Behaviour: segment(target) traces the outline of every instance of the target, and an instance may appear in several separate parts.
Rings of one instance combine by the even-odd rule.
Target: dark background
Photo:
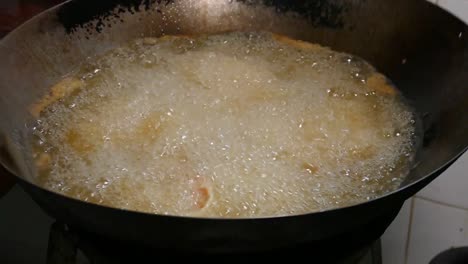
[[[64,0],[0,0],[0,38],[6,34],[10,31],[36,14],[54,5],[64,2]]]

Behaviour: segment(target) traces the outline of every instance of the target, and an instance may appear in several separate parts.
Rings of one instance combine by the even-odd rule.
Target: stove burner
[[[110,242],[104,242],[76,232],[66,225],[57,222],[52,225],[49,237],[49,242],[47,256],[47,264],[107,264],[148,262],[148,259],[153,259],[158,261],[165,260],[169,260],[174,261],[175,259],[188,260],[202,259],[205,261],[213,259],[224,262],[263,260],[274,258],[276,260],[282,259],[290,261],[299,256],[303,256],[313,260],[314,256],[310,251],[308,247],[301,247],[292,249],[278,250],[272,252],[237,254],[219,254],[215,255],[174,252],[165,250],[157,251],[153,250],[143,251],[129,247],[116,246]],[[382,264],[380,240],[378,240],[369,247],[354,253],[353,255],[337,262],[332,262],[335,264]]]

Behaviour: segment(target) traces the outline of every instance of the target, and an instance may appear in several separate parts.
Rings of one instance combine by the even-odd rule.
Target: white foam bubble
[[[84,80],[85,86],[71,95],[49,106],[42,114],[36,134],[44,143],[38,148],[37,159],[45,152],[51,157],[39,180],[40,184],[52,190],[92,202],[117,207],[162,214],[231,217],[247,217],[298,214],[350,205],[371,199],[397,188],[406,174],[414,152],[412,141],[414,130],[411,111],[394,92],[380,82],[372,83],[371,78],[376,74],[373,68],[358,58],[319,47],[292,46],[291,42],[278,41],[267,33],[231,33],[222,35],[193,38],[140,39],[98,58],[94,58],[70,76]]]

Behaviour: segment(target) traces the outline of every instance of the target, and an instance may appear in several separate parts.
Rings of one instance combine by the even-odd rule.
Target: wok
[[[22,187],[49,215],[70,226],[101,238],[152,248],[163,248],[204,252],[234,252],[257,251],[306,244],[316,257],[341,248],[350,250],[365,246],[379,238],[398,213],[404,201],[436,178],[468,149],[468,27],[458,19],[436,6],[422,0],[294,0],[99,0],[72,0],[51,9],[35,17],[5,37],[0,43],[0,127],[3,165],[16,175]],[[266,30],[331,47],[336,50],[348,52],[364,58],[389,77],[415,108],[419,116],[423,139],[414,168],[398,190],[373,200],[353,206],[309,214],[245,219],[219,219],[154,215],[95,205],[63,196],[44,189],[35,184],[28,133],[30,118],[27,107],[48,92],[47,88],[89,56],[102,53],[134,38],[146,36],[156,37],[166,34],[190,34],[224,32],[233,30]]]

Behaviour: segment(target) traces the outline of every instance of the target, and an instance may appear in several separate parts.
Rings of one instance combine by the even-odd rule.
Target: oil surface
[[[194,37],[179,36],[139,39],[99,57],[92,58],[52,88],[51,93],[31,108],[38,119],[34,130],[36,163],[38,168],[38,183],[48,189],[86,201],[121,208],[160,214],[218,217],[250,217],[298,214],[324,210],[356,204],[396,190],[407,174],[414,155],[414,116],[396,89],[370,65],[361,59],[316,45],[262,32],[250,33],[235,33]]]

